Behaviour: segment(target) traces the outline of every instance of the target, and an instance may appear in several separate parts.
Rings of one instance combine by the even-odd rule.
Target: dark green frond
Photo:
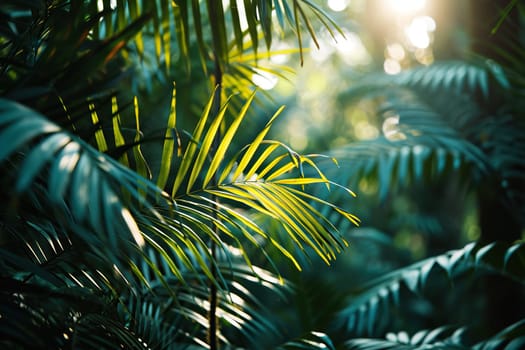
[[[33,206],[35,216],[40,211],[47,211],[67,230],[73,233],[82,242],[92,245],[101,256],[106,255],[108,259],[118,263],[116,251],[128,255],[146,243],[135,218],[142,216],[142,210],[158,216],[147,200],[154,198],[163,198],[165,204],[169,203],[162,192],[147,180],[90,147],[82,141],[62,130],[39,114],[18,104],[2,99],[0,107],[0,132],[3,146],[0,157],[5,170],[7,166],[14,166],[17,172],[11,169],[6,174],[21,174],[15,178],[3,178],[3,185],[12,188],[9,194],[11,203],[8,209],[15,214],[19,209],[15,203],[29,201],[28,205]],[[35,261],[45,261],[45,256],[35,257]],[[46,231],[39,230],[40,236]]]
[[[523,244],[508,245],[501,243],[495,243],[484,246],[472,243],[459,250],[451,251],[445,254],[423,260],[412,265],[384,275],[366,284],[356,293],[354,301],[340,314],[341,322],[345,325],[345,329],[360,334],[375,334],[379,326],[387,323],[385,311],[390,309],[391,305],[399,305],[401,288],[405,288],[412,293],[417,294],[424,293],[428,281],[432,280],[433,276],[444,272],[451,279],[458,278],[468,271],[474,269],[479,272],[483,271],[500,274],[515,280],[520,283],[524,282],[523,256],[525,252]]]
[[[513,350],[522,348],[525,344],[525,321],[522,320],[506,328],[499,332],[495,335],[476,344],[472,348],[475,350]]]
[[[62,289],[50,288],[37,284],[2,278],[1,282],[2,286],[0,308],[1,315],[0,322],[0,343],[5,349],[31,348],[66,348],[72,346],[82,348],[113,349],[123,347],[130,349],[144,349],[144,344],[137,336],[124,326],[116,311],[109,295],[93,293],[83,288],[66,288]]]
[[[423,66],[412,68],[394,76],[390,76],[385,74],[372,76],[363,84],[353,87],[343,94],[343,98],[352,98],[371,96],[378,93],[384,94],[384,89],[403,87],[425,98],[427,102],[436,99],[440,100],[443,95],[457,99],[466,96],[477,96],[483,100],[499,96],[500,90],[509,88],[509,82],[502,68],[495,62],[488,60],[483,62],[451,61],[445,61],[437,62],[429,66]]]
[[[489,61],[476,64],[463,61],[448,61],[443,62],[438,62],[428,67],[417,67],[402,73],[392,78],[393,83],[396,85],[405,86],[415,91],[424,91],[425,94],[438,94],[444,92],[448,94],[460,96],[461,95],[479,96],[485,99],[491,97],[502,87],[506,88],[509,84],[500,67],[495,62]]]
[[[131,297],[126,303],[131,311],[129,316],[130,327],[145,341],[151,344],[155,342],[164,344],[161,348],[170,348],[168,343],[179,344],[205,344],[208,325],[209,302],[210,286],[207,282],[207,274],[200,270],[181,269],[182,279],[170,272],[162,258],[156,251],[150,250],[148,256],[152,263],[157,265],[163,272],[165,283],[169,284],[169,288],[158,282],[158,276],[152,265],[144,264],[140,266],[141,271],[152,287],[151,291],[146,290],[141,298]],[[261,335],[276,337],[280,336],[279,330],[269,320],[269,314],[263,303],[252,290],[258,286],[266,290],[275,297],[288,298],[289,287],[281,285],[282,279],[263,269],[245,264],[237,248],[229,246],[218,255],[218,272],[222,283],[219,298],[217,316],[221,323],[220,339],[222,343],[233,345],[250,344],[250,348],[258,346],[257,340]],[[188,251],[187,255],[190,260],[198,259],[197,256]]]
[[[349,340],[345,344],[344,349],[349,350],[446,350],[466,350],[470,349],[481,350],[507,350],[520,349],[525,343],[525,336],[524,321],[519,321],[496,334],[480,341],[468,338],[469,329],[463,328],[456,329],[450,326],[445,326],[429,330],[422,330],[417,332],[411,336],[406,332],[388,333],[385,340],[377,339],[367,339],[361,338]]]
[[[276,347],[276,350],[286,350],[315,349],[324,349],[335,350],[335,347],[331,340],[329,336],[321,332],[312,331],[308,334],[298,339],[292,340],[280,346]]]
[[[448,174],[459,175],[461,182],[484,186],[488,183],[507,195],[507,204],[520,218],[525,208],[522,186],[523,181],[524,153],[523,125],[519,121],[519,116],[504,102],[514,97],[506,72],[492,60],[479,63],[461,62],[439,62],[427,67],[418,67],[393,76],[380,76],[349,90],[344,98],[380,97],[382,102],[378,108],[383,136],[375,140],[355,143],[334,152],[343,166],[349,169],[345,178],[338,178],[340,182],[352,185],[362,175],[377,179],[380,196],[384,197],[391,189],[433,179]]]
[[[441,135],[425,135],[426,137],[409,138],[405,140],[391,141],[385,138],[355,143],[335,150],[331,153],[339,162],[340,169],[336,171],[327,170],[327,175],[339,183],[355,188],[361,179],[368,179],[368,181],[377,181],[379,196],[383,198],[396,189],[401,189],[416,183],[425,183],[434,179],[439,179],[451,174],[459,174],[464,176],[463,181],[467,183],[479,180],[487,170],[488,165],[477,147],[465,140],[449,136],[445,133]]]

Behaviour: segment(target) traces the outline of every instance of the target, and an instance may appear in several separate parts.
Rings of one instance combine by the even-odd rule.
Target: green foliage
[[[513,349],[518,349],[523,346],[525,339],[523,335],[523,323],[522,321],[512,325],[491,337],[485,340],[477,342],[470,339],[468,329],[461,328],[456,330],[452,327],[442,327],[430,330],[422,330],[410,337],[404,332],[387,334],[387,340],[357,339],[348,341],[343,349],[357,350],[361,350],[365,349],[370,350],[378,349],[413,350],[434,349],[438,350],[453,349],[473,349],[478,350],[485,349],[489,350],[502,349],[508,350]]]
[[[441,195],[448,186],[456,186],[460,192],[474,193],[480,222],[481,236],[479,242],[471,242],[461,249],[426,258],[382,274],[355,286],[333,326],[338,337],[345,340],[343,349],[517,349],[523,345],[523,319],[505,329],[470,329],[480,327],[485,316],[481,315],[464,328],[453,326],[440,326],[438,314],[432,330],[422,330],[416,319],[405,323],[399,320],[410,317],[411,307],[428,307],[427,313],[448,312],[436,309],[445,306],[451,297],[485,275],[499,275],[514,281],[518,292],[524,280],[523,248],[519,235],[523,228],[523,213],[525,209],[523,198],[524,168],[524,125],[520,99],[516,99],[523,89],[523,81],[517,73],[522,66],[516,58],[514,66],[502,67],[492,60],[439,62],[426,67],[417,67],[394,76],[371,75],[341,95],[341,103],[349,103],[367,98],[377,102],[383,135],[376,139],[351,143],[330,153],[339,160],[344,171],[326,173],[338,182],[356,188],[363,179],[376,186],[381,209],[395,204],[395,194],[409,196],[416,206],[425,206],[429,199],[425,191]],[[471,295],[472,300],[455,299],[458,309],[483,302]],[[445,320],[456,323],[458,311],[454,310]],[[513,299],[508,304],[520,308],[518,299]],[[476,297],[482,294],[486,285],[478,284],[484,288],[476,291]],[[379,223],[386,231],[393,228],[383,223]],[[487,207],[487,201],[498,205]],[[402,327],[407,330],[390,333]],[[337,196],[328,198],[337,203]],[[495,222],[505,216],[506,221]],[[433,233],[426,233],[428,241]]]
[[[281,345],[283,349],[333,347],[329,337],[312,329],[291,341],[271,320],[257,293],[261,289],[287,299],[288,283],[279,273],[274,260],[283,257],[298,270],[303,256],[309,250],[329,264],[347,244],[339,230],[319,211],[318,205],[329,208],[356,225],[359,219],[346,211],[310,194],[311,187],[324,186],[354,194],[330,181],[316,165],[316,156],[299,155],[283,143],[265,138],[281,107],[244,148],[234,144],[255,98],[251,84],[252,63],[258,61],[258,40],[261,33],[269,50],[272,38],[271,6],[276,6],[281,30],[286,29],[285,20],[294,28],[301,47],[303,24],[314,39],[315,33],[305,11],[307,7],[325,26],[335,26],[315,4],[301,1],[245,2],[248,30],[240,32],[238,7],[223,8],[222,2],[116,1],[58,1],[4,2],[0,6],[3,20],[0,35],[0,161],[2,196],[6,206],[0,211],[1,271],[0,342],[4,348],[150,348],[161,349],[215,347],[208,336],[214,333],[223,346],[252,348]],[[128,97],[129,89],[123,88],[138,57],[145,58],[148,46],[153,45],[157,63],[165,63],[168,78],[183,64],[187,74],[202,80],[199,85],[220,85],[223,71],[227,86],[218,86],[207,101],[184,101],[183,109],[202,110],[197,123],[188,123],[175,88],[167,121],[149,135],[140,128],[154,120],[154,116],[143,114],[137,97]],[[275,272],[254,265],[252,254],[262,255]],[[245,100],[240,105],[227,95],[234,85]],[[196,59],[202,62],[203,73],[194,74],[189,68]],[[225,38],[232,22],[235,36],[233,45]],[[214,330],[210,321],[216,317],[221,327]],[[304,176],[306,168],[312,168],[316,175]],[[218,297],[217,306],[211,306],[211,297]],[[159,161],[160,167],[148,166]],[[267,252],[267,242],[274,250]]]
[[[340,321],[348,332],[354,332],[358,334],[375,334],[388,324],[388,311],[393,307],[400,307],[400,293],[404,289],[416,295],[424,294],[425,290],[432,287],[429,282],[438,278],[443,272],[452,283],[456,279],[463,277],[470,272],[475,272],[478,276],[485,272],[502,274],[520,283],[524,282],[524,247],[522,243],[509,246],[501,243],[494,243],[485,246],[481,246],[474,243],[470,243],[462,249],[448,252],[438,256],[425,259],[406,267],[381,276],[361,286],[361,292],[356,292],[357,296],[347,308],[340,313]]]
[[[348,164],[348,169],[336,179],[341,183],[349,183],[351,179],[359,179],[361,175],[378,179],[380,196],[384,197],[391,188],[404,187],[415,182],[426,182],[456,173],[464,183],[472,182],[472,186],[478,186],[489,177],[498,176],[501,190],[508,192],[509,197],[518,198],[520,190],[506,185],[523,180],[523,174],[516,170],[523,167],[523,148],[522,124],[508,109],[503,98],[511,88],[501,68],[492,62],[482,65],[463,62],[441,62],[426,68],[416,68],[395,76],[371,79],[372,84],[364,84],[343,94],[344,98],[356,99],[364,94],[371,96],[385,94],[387,98],[379,112],[383,119],[384,136],[374,140],[351,144],[333,153],[342,164]]]
[[[333,36],[343,32],[316,3],[305,0],[256,0],[223,2],[187,0],[20,1],[6,0],[0,6],[0,200],[5,204],[0,210],[0,342],[1,348],[174,349],[186,348],[307,349],[517,349],[524,345],[523,319],[503,329],[476,330],[474,325],[451,325],[399,322],[420,301],[436,295],[447,300],[446,288],[462,288],[486,275],[498,275],[523,285],[524,246],[514,235],[523,229],[525,149],[523,114],[523,60],[508,53],[505,67],[492,60],[440,62],[392,76],[370,76],[341,95],[341,105],[367,97],[378,103],[383,135],[375,140],[350,144],[330,152],[330,156],[301,155],[282,142],[266,138],[283,108],[279,108],[257,129],[247,125],[256,101],[251,74],[266,71],[283,78],[290,68],[261,62],[272,55],[299,52],[302,62],[306,35],[318,46],[317,24]],[[481,208],[493,200],[498,211],[479,210],[482,240],[462,243],[463,247],[416,261],[401,257],[386,221],[356,235],[349,229],[359,223],[348,202],[363,181],[377,189],[377,213],[397,206],[406,197],[423,207],[436,200],[427,194],[454,190],[473,194]],[[397,208],[397,221],[413,222],[426,240],[441,234],[453,237],[447,226],[455,217],[450,211],[440,216],[422,210],[413,214]],[[339,268],[335,260],[351,241],[365,258],[359,268],[343,264],[342,279],[334,281],[315,269],[317,262]],[[382,266],[372,279],[361,284],[359,269],[373,269],[377,246],[370,242],[380,242],[384,250],[396,250],[397,266]],[[271,51],[276,34],[284,36],[289,30],[297,38],[298,50]],[[495,216],[501,241],[486,236],[488,216]],[[171,100],[163,107],[146,105],[149,97],[166,93]],[[500,18],[505,18],[518,1],[509,1]],[[464,304],[475,303],[481,292],[476,292]],[[150,96],[135,96],[145,90]],[[247,28],[240,26],[245,15]]]

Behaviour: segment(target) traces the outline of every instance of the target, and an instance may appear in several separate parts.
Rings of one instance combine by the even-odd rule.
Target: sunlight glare
[[[436,26],[435,22],[432,17],[426,16],[420,16],[413,19],[409,26],[405,28],[405,33],[408,39],[413,46],[417,48],[424,49],[429,47],[431,42],[431,38],[430,33],[436,30]]]
[[[287,50],[291,50],[291,46],[285,42],[281,41],[275,42],[272,45],[272,54],[270,58],[270,62],[277,64],[284,64],[288,62],[290,58],[290,55],[285,53],[281,54],[273,54],[273,52],[277,52],[281,51],[286,52]]]
[[[242,250],[236,247],[232,246],[227,246],[227,248],[232,255],[235,256],[241,256],[243,255]]]
[[[252,74],[252,79],[253,83],[264,90],[270,90],[274,88],[277,84],[278,82],[278,77],[272,74],[262,70],[255,69],[256,73]]]
[[[223,0],[223,5],[225,8],[229,6],[234,2],[236,5],[239,18],[240,26],[241,30],[243,31],[247,30],[249,26],[248,23],[246,16],[245,6],[244,5],[244,1],[240,0],[232,0],[234,1]]]
[[[347,64],[351,66],[364,65],[368,64],[370,62],[371,58],[359,35],[353,32],[343,29],[344,36],[339,33],[335,34],[335,41],[334,45],[339,54]]]
[[[336,12],[340,12],[344,10],[348,7],[350,1],[348,0],[327,0],[328,7],[332,10]]]
[[[435,21],[432,17],[428,16],[419,16],[413,19],[413,21],[414,25],[420,27],[420,28],[424,28],[429,32],[434,32],[436,29],[436,23]]]
[[[411,25],[405,28],[405,32],[406,36],[412,45],[417,48],[423,48],[421,49],[427,48],[430,44],[430,38],[428,33],[425,28],[423,28],[418,25],[414,25],[414,21]]]
[[[318,50],[315,46],[313,39],[310,39],[310,45],[311,49],[310,51],[310,55],[313,60],[317,62],[323,62],[329,58],[333,53],[336,49],[331,45],[329,45],[327,41],[322,38],[318,38],[320,48]]]
[[[387,139],[391,141],[401,140],[406,138],[399,130],[398,126],[399,124],[399,115],[395,114],[393,114],[385,119],[382,125],[382,130],[385,137]]]
[[[104,9],[104,4],[103,0],[98,0],[97,3],[97,7],[98,11],[103,11]],[[117,5],[117,1],[115,0],[111,0],[109,6],[110,4],[110,9],[113,10],[115,9]]]
[[[401,14],[408,14],[417,12],[423,9],[426,4],[426,0],[384,0],[389,8],[394,11]]]

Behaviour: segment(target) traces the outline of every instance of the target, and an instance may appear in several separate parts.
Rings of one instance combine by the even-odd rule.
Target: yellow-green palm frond
[[[188,68],[190,64],[188,60],[192,46],[195,42],[204,67],[210,56],[210,49],[221,63],[227,63],[229,54],[228,45],[231,39],[239,51],[244,51],[246,37],[248,37],[256,53],[259,47],[261,34],[267,50],[271,47],[274,32],[290,30],[295,34],[301,53],[302,53],[305,30],[317,45],[317,40],[313,20],[319,21],[332,34],[336,31],[342,32],[338,26],[320,6],[308,0],[231,0],[227,2],[216,1],[182,0],[171,1],[167,0],[142,1],[138,0],[119,0],[115,2],[107,0],[100,2],[97,9],[105,14],[96,33],[107,35],[126,26],[127,21],[145,15],[151,18],[147,32],[151,33],[157,58],[164,63],[167,69],[171,68],[173,52],[179,53],[185,60]],[[135,36],[136,47],[139,53],[144,52],[144,31]],[[176,43],[174,49],[171,43]]]
[[[246,245],[253,245],[262,249],[257,242],[262,239],[269,241],[285,256],[300,268],[294,253],[285,248],[279,236],[271,232],[267,232],[245,212],[250,209],[276,221],[287,234],[287,238],[302,250],[310,248],[328,264],[347,244],[344,238],[316,206],[329,207],[347,220],[357,224],[359,219],[344,210],[309,194],[306,188],[317,185],[340,190],[342,188],[333,185],[315,165],[315,156],[299,155],[281,142],[264,139],[282,108],[278,110],[251,143],[230,156],[231,142],[241,128],[241,123],[255,97],[253,93],[232,123],[225,127],[222,137],[217,136],[228,106],[228,102],[214,118],[209,114],[214,99],[210,99],[189,141],[183,147],[183,151],[175,171],[168,175],[166,169],[161,170],[160,179],[171,178],[166,187],[178,207],[174,220],[194,218],[198,220],[187,227],[199,224],[203,226],[193,232],[204,232],[221,245],[223,239],[232,240],[242,253]],[[174,140],[166,139],[165,146],[170,145],[169,151],[174,152]],[[305,177],[304,167],[313,167],[313,175]],[[212,231],[211,226],[216,226],[222,235],[217,236]],[[172,227],[186,228],[182,222]],[[232,224],[240,235],[232,234]],[[349,196],[354,195],[349,189],[344,189]],[[169,164],[162,164],[169,169],[173,167]],[[249,257],[245,256],[246,261],[250,264]],[[214,225],[202,225],[210,222]]]

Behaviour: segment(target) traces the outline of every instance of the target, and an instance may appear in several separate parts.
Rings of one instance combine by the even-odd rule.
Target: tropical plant
[[[270,51],[272,39],[272,6],[282,31],[293,26],[301,54],[304,28],[316,40],[308,10],[330,30],[337,29],[320,8],[308,1],[245,1],[243,13],[233,1],[227,7],[221,1],[82,1],[27,1],[5,1],[1,4],[0,59],[0,164],[3,207],[0,211],[1,268],[0,339],[3,348],[42,348],[151,349],[240,347],[257,348],[334,348],[330,338],[314,329],[289,339],[271,323],[255,291],[263,287],[286,298],[287,283],[276,267],[271,272],[254,265],[251,250],[264,257],[271,267],[274,259],[268,251],[300,269],[301,254],[310,251],[329,264],[347,244],[345,238],[317,207],[326,207],[357,225],[356,216],[309,193],[312,187],[321,186],[352,196],[352,192],[328,179],[316,164],[319,157],[300,155],[282,143],[264,138],[281,107],[244,147],[233,144],[256,96],[249,78],[258,63],[260,35]],[[140,101],[126,85],[143,86],[133,75],[141,64],[147,66],[150,46],[155,50],[153,67],[163,65],[166,71],[156,77],[178,80],[165,121],[160,122],[140,109]],[[177,92],[191,89],[197,99],[179,99]],[[247,30],[241,30],[240,14],[246,16]],[[145,135],[144,125],[154,131]],[[240,99],[229,94],[240,91]],[[315,175],[305,176],[309,167]],[[232,29],[233,39],[226,35]]]
[[[430,242],[433,230],[441,232],[443,243],[438,254],[380,275],[357,287],[347,298],[346,307],[332,325],[345,349],[471,349],[520,348],[524,341],[522,308],[524,275],[522,238],[525,203],[523,195],[525,147],[523,111],[523,51],[517,48],[511,52],[495,49],[502,58],[498,61],[481,57],[463,60],[438,62],[426,67],[417,67],[394,76],[378,75],[367,76],[341,96],[341,103],[346,104],[368,98],[377,102],[383,135],[376,139],[351,143],[329,153],[339,160],[342,171],[326,173],[339,183],[358,188],[360,182],[377,189],[378,207],[383,210],[395,205],[394,197],[408,196],[415,205],[423,207],[447,197],[448,189],[455,190],[454,200],[466,202],[468,197],[474,197],[480,235],[476,243],[469,242],[462,248],[458,246],[467,235],[456,237],[446,233],[444,221],[436,230],[428,217],[421,216],[416,223],[419,231],[427,231]],[[420,307],[419,315],[426,313],[430,316],[417,321],[413,308]],[[470,313],[467,317],[458,316],[460,308]],[[459,294],[470,297],[467,301],[453,296]],[[374,219],[364,217],[364,222],[374,225]],[[434,316],[432,325],[420,326]],[[328,200],[344,205],[335,196]],[[384,336],[386,332],[387,339],[373,338]],[[450,326],[440,322],[453,322]],[[404,322],[410,316],[412,321]]]

